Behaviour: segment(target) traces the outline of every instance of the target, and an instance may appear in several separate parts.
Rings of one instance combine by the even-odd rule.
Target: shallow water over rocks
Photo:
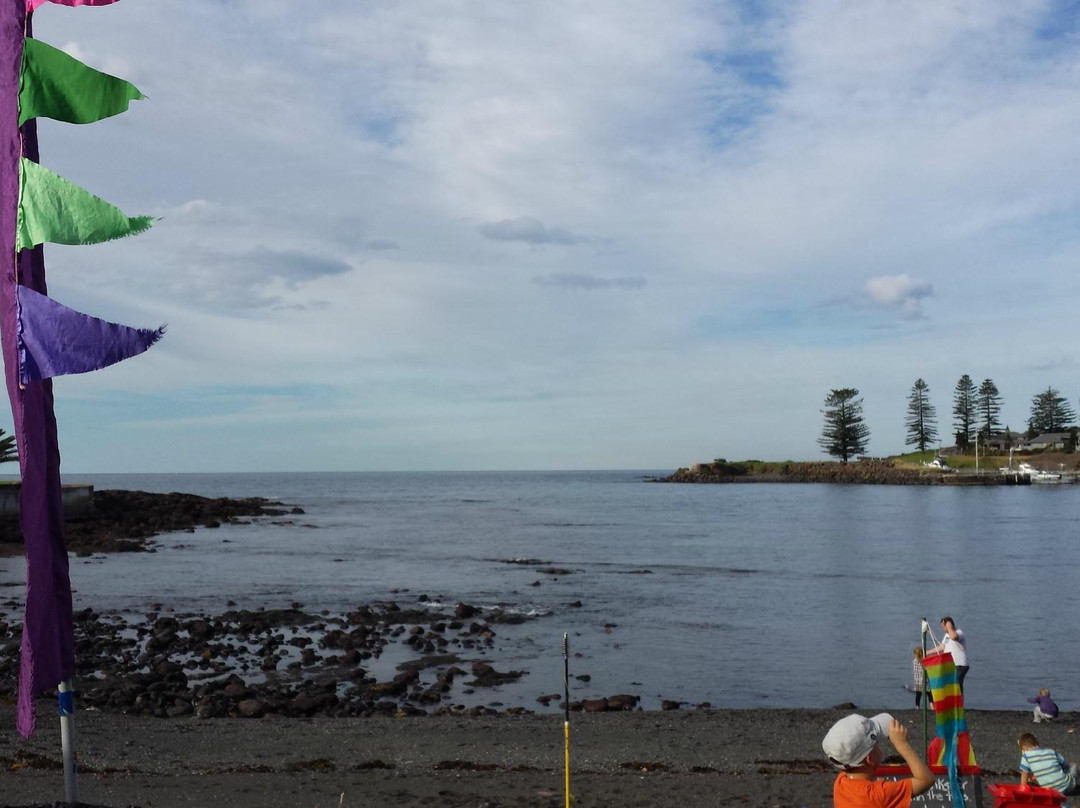
[[[495,630],[494,644],[464,658],[445,704],[461,703],[476,658],[502,672],[527,671],[516,681],[498,685],[469,703],[558,711],[535,700],[563,690],[562,636],[569,633],[571,700],[584,701],[631,693],[649,710],[665,702],[724,707],[826,707],[843,701],[899,709],[910,704],[911,649],[919,640],[920,618],[951,614],[968,634],[972,668],[966,683],[969,707],[1014,710],[1042,685],[1068,701],[1080,646],[1080,591],[1046,583],[1080,580],[1074,533],[1080,509],[1080,486],[967,489],[946,487],[814,485],[692,486],[645,484],[650,472],[147,475],[72,478],[104,489],[117,487],[275,500],[302,511],[155,538],[156,553],[93,555],[71,559],[75,606],[138,625],[151,611],[213,621],[231,611],[285,610],[298,601],[303,612],[326,619],[394,601],[401,608],[434,610],[447,619],[458,602],[484,609],[480,620]],[[398,663],[423,655],[432,623],[421,622],[421,653],[406,643],[414,624],[401,624],[367,674],[380,682],[392,682]],[[11,601],[5,620],[20,619],[22,559],[0,559],[0,596]],[[277,663],[278,672],[318,646],[292,647],[293,632],[282,627],[288,659]],[[261,657],[246,660],[245,677],[263,676]],[[428,688],[438,668],[418,674]],[[511,617],[499,624],[488,619],[497,610]]]

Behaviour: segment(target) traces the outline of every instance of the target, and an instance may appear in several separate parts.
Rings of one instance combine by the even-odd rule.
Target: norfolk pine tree
[[[906,425],[907,429],[906,445],[917,445],[920,452],[926,451],[927,445],[935,442],[937,438],[936,413],[934,406],[929,401],[929,388],[923,379],[919,378],[914,384],[909,397]]]
[[[862,400],[858,398],[859,390],[852,388],[832,389],[825,399],[825,421],[822,434],[818,441],[825,453],[839,458],[842,463],[846,463],[850,457],[864,452],[866,443],[869,437],[869,428],[865,425],[862,414]]]
[[[978,433],[987,439],[1000,429],[1001,398],[997,387],[991,379],[987,378],[980,385],[978,389],[977,409],[981,425]]]
[[[1075,426],[1076,414],[1067,401],[1057,390],[1049,387],[1045,391],[1038,393],[1033,397],[1030,416],[1028,424],[1028,437],[1032,438],[1043,433],[1068,431],[1071,427]]]
[[[971,444],[972,432],[977,416],[977,409],[978,403],[976,386],[968,374],[964,374],[959,380],[954,390],[953,406],[954,428],[957,448],[962,451],[967,449]]]

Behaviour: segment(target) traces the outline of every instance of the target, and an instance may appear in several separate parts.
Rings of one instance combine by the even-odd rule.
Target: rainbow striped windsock
[[[942,653],[923,658],[923,663],[932,693],[936,724],[936,734],[943,741],[942,763],[947,766],[951,794],[954,806],[963,806],[964,802],[958,774],[958,736],[967,734],[967,727],[964,715],[963,695],[959,685],[954,661],[950,653]]]
[[[942,653],[936,655],[926,656],[923,660],[932,694],[936,721],[936,734],[943,739],[967,731],[964,709],[963,695],[958,682],[956,668],[951,654]]]

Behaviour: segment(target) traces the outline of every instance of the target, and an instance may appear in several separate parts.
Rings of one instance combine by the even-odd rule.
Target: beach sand
[[[76,716],[81,802],[94,806],[157,808],[218,805],[233,808],[400,806],[563,806],[563,716],[535,715],[485,717],[367,718],[162,719],[84,711]],[[831,723],[851,710],[709,710],[571,714],[571,774],[575,808],[591,806],[830,806],[833,772],[823,759],[819,742]],[[64,801],[58,721],[52,720],[41,701],[38,733],[29,741],[16,735],[12,706],[0,704],[0,804],[23,807]],[[1080,760],[1080,716],[1069,712],[1052,724],[1033,725],[1030,712],[969,711],[967,719],[984,782],[1017,782],[1017,735],[1030,731],[1071,760]],[[910,709],[892,712],[910,726],[910,738],[922,749],[922,715]],[[865,707],[858,711],[869,716],[880,710]],[[984,806],[993,806],[993,798],[984,792]]]

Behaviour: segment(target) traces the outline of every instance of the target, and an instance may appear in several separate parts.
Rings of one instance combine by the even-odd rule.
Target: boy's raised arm
[[[889,740],[904,760],[912,774],[912,795],[916,796],[928,790],[934,784],[934,776],[926,764],[908,741],[906,727],[894,718],[890,725]]]

